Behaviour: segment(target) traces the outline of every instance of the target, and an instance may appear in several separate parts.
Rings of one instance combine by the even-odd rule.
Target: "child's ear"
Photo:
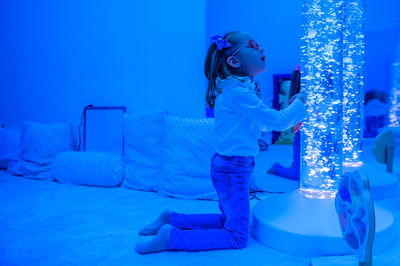
[[[240,67],[240,62],[238,60],[237,61],[235,57],[232,56],[228,57],[226,61],[228,62],[226,63],[232,67],[236,68]]]

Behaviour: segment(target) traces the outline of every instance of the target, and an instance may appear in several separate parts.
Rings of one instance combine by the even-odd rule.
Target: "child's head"
[[[208,80],[208,88],[206,100],[210,108],[214,108],[216,95],[214,91],[221,92],[216,86],[215,82],[217,77],[224,79],[231,75],[246,76],[253,78],[258,74],[266,70],[265,56],[262,49],[248,32],[236,31],[232,31],[223,36],[215,36],[211,39],[212,43],[209,46],[205,61],[205,74]]]

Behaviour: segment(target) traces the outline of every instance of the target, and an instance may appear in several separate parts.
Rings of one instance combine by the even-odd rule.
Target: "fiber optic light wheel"
[[[368,178],[357,171],[349,172],[344,174],[340,181],[338,191],[335,200],[335,205],[340,227],[343,237],[352,249],[354,249],[359,261],[359,265],[372,265],[372,246],[375,234],[375,216],[374,207],[370,192],[370,187]]]

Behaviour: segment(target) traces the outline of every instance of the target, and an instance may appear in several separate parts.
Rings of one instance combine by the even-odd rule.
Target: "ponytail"
[[[222,92],[222,89],[216,86],[216,81],[217,77],[224,79],[233,74],[239,75],[243,75],[239,69],[235,69],[231,67],[227,64],[226,60],[233,52],[236,48],[244,34],[248,34],[240,31],[230,31],[222,38],[232,44],[232,47],[224,48],[220,50],[217,49],[217,45],[215,43],[211,43],[208,49],[207,54],[205,60],[204,67],[205,75],[208,80],[208,84],[206,98],[206,104],[212,109],[214,109],[216,97]]]

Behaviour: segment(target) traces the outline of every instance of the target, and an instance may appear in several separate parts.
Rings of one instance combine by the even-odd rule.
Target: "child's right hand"
[[[295,134],[298,130],[299,132],[299,128],[300,129],[302,125],[302,121],[301,121],[298,123],[297,124],[294,128],[294,132]]]
[[[294,95],[289,101],[288,103],[291,104],[294,100],[299,99],[301,101],[302,101],[303,104],[305,104],[305,96],[299,93],[299,94]]]

